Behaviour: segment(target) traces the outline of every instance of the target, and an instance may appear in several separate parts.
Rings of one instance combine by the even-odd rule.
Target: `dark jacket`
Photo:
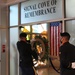
[[[34,66],[33,61],[33,56],[37,61],[38,59],[38,57],[36,52],[34,51],[32,51],[31,46],[31,45],[23,41],[18,41],[17,43],[17,47],[19,52],[20,58],[20,65],[24,67],[30,67]]]
[[[71,44],[68,42],[65,43],[65,44],[60,47],[60,52],[59,50],[60,54],[60,65],[61,71],[61,75],[75,75],[75,69],[72,69],[71,67],[71,63],[74,62],[75,62],[75,46]]]

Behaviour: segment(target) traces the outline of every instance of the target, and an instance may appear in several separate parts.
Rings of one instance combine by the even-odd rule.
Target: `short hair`
[[[70,34],[68,32],[64,32],[59,34],[63,37],[67,37],[68,41],[70,38]]]
[[[26,39],[27,34],[23,32],[21,33],[20,33],[19,37],[22,38],[20,37],[25,37]]]

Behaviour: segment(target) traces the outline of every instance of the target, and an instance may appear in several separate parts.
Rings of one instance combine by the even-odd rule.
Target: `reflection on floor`
[[[60,73],[56,72],[50,64],[49,69],[48,67],[46,68],[41,68],[37,70],[38,75],[60,75]],[[58,69],[59,69],[59,61],[57,59],[53,59],[55,60],[52,60],[53,65]]]
[[[49,68],[41,68],[37,70],[36,71],[36,75],[61,75],[58,73],[50,66]],[[23,75],[21,73],[21,71],[19,75]]]
[[[51,65],[49,65],[49,67],[39,68],[39,69],[35,70],[37,74],[36,75],[38,74],[38,75],[60,75],[61,74],[55,71]],[[59,61],[57,59],[53,59],[52,62],[55,67],[55,68],[59,69]],[[20,70],[20,74],[19,75],[23,75],[21,74],[21,70]],[[50,64],[50,63],[49,63]]]
[[[48,68],[44,68],[38,69],[37,73],[39,74],[37,75],[61,75],[55,71],[51,66],[48,70]]]

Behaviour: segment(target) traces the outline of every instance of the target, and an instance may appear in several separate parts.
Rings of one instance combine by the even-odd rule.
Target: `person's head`
[[[70,36],[71,35],[67,32],[62,32],[64,33],[60,33],[62,45],[63,44],[66,42],[69,42]]]
[[[23,32],[22,33],[21,32],[19,36],[20,40],[25,41],[26,41],[26,38],[27,34]]]

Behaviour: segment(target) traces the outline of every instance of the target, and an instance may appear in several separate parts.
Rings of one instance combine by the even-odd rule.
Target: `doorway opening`
[[[26,37],[28,42],[30,42],[33,48],[34,47],[35,48],[38,55],[39,60],[37,61],[36,62],[33,58],[33,61],[35,65],[34,64],[35,68],[40,68],[48,66],[48,46],[47,48],[48,42],[47,29],[47,23],[42,23],[44,24],[40,24],[36,25],[38,24],[33,25],[29,25],[23,26],[20,27],[20,32],[24,32],[27,33],[27,37]],[[46,48],[45,46],[46,44]]]

